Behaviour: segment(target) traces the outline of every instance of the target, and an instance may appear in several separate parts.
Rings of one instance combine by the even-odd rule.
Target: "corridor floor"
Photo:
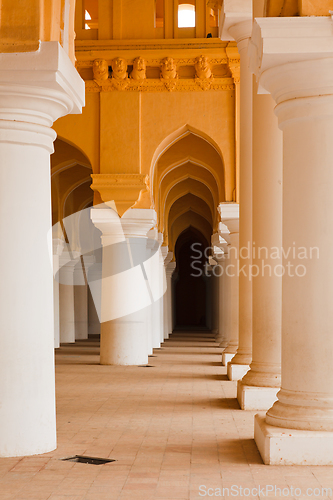
[[[61,347],[56,353],[56,372],[58,447],[56,451],[39,456],[0,459],[0,500],[122,500],[151,499],[180,500],[221,497],[224,488],[224,497],[263,498],[267,496],[299,498],[299,489],[295,495],[295,488],[299,488],[304,498],[312,495],[316,498],[327,498],[320,488],[333,488],[333,467],[289,466],[264,466],[253,441],[253,412],[240,411],[236,398],[236,383],[227,380],[225,368],[221,366],[221,350],[209,333],[201,332],[193,333],[177,332],[148,360],[151,367],[119,367],[99,365],[99,347],[97,342],[83,341]],[[90,465],[60,460],[73,455],[82,455],[115,459],[117,461],[103,465]],[[260,496],[254,494],[260,485]]]

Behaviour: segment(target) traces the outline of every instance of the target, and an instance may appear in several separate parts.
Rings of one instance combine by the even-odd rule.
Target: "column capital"
[[[218,207],[218,211],[220,215],[221,221],[223,225],[219,225],[219,232],[223,239],[229,234],[235,233],[239,233],[239,204],[233,203],[220,203]],[[227,229],[226,231],[225,226]]]
[[[169,251],[171,252],[168,252],[164,260],[164,264],[166,268],[172,260],[174,256],[173,252]]]
[[[213,234],[211,238],[211,242],[213,253],[213,259],[214,259],[218,261],[224,258],[225,249],[227,245],[227,241],[223,238],[220,232],[218,232]],[[229,230],[228,233],[229,235]]]
[[[119,215],[112,208],[96,208],[91,210],[91,219],[94,224],[102,233],[102,244],[110,244],[109,238],[112,238],[112,243],[123,241],[127,238],[147,238],[147,233],[156,223],[157,218],[155,210],[149,209],[128,209],[120,219]]]
[[[277,104],[300,97],[308,97],[329,95],[333,94],[333,67],[332,63],[333,53],[332,19],[327,17],[294,17],[292,18],[257,18],[254,23],[252,37],[249,44],[250,67],[259,82],[259,92],[263,93],[270,92]]]
[[[0,102],[0,142],[7,142],[24,144],[37,145],[53,153],[53,142],[56,137],[55,131],[50,128],[55,120],[68,114],[75,113],[81,113],[85,98],[85,85],[66,53],[58,42],[40,42],[39,48],[36,52],[6,53],[0,53],[0,85],[1,89]]]
[[[220,34],[220,38],[223,40],[235,40],[238,45],[241,41],[249,39],[251,35],[252,23],[252,0],[240,0],[235,3],[234,0],[224,0],[221,11]]]
[[[164,260],[165,260],[168,254],[169,250],[168,251],[168,246],[164,246],[166,245],[162,246],[161,247],[161,253]]]
[[[176,262],[174,260],[173,262],[169,262],[166,267],[166,275],[170,277],[171,277],[175,270],[176,266]]]

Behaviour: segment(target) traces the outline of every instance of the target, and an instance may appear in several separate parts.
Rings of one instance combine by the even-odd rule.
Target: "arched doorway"
[[[175,248],[176,262],[177,262],[176,275],[174,282],[174,299],[175,321],[176,329],[204,329],[209,327],[210,323],[210,280],[206,272],[206,267],[207,259],[205,256],[205,251],[208,247],[208,243],[202,234],[196,229],[190,226],[178,237]]]

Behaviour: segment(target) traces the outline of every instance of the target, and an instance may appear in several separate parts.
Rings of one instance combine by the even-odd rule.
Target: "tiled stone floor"
[[[260,499],[269,496],[299,498],[299,489],[293,494],[292,488],[300,488],[304,499],[308,488],[316,489],[313,498],[326,498],[320,488],[333,488],[333,467],[289,466],[263,466],[253,439],[253,412],[240,411],[236,398],[236,383],[227,380],[225,368],[221,366],[221,350],[208,334],[202,333],[176,333],[148,360],[153,368],[99,366],[99,345],[95,342],[83,342],[61,347],[56,354],[56,365],[58,447],[56,451],[38,456],[18,458],[0,459],[0,500],[7,500],[134,500],[138,499],[191,500],[203,498],[218,498],[224,487],[224,499],[230,497],[259,498],[252,489],[261,485]],[[76,454],[117,459],[116,462],[100,466],[61,461],[60,458]],[[281,495],[278,489],[267,494],[266,485],[272,488],[281,488]]]

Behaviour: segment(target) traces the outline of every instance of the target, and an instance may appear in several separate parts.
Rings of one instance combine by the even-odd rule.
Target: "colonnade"
[[[83,255],[83,262],[79,251],[68,251],[68,245],[56,238],[53,243],[54,253],[54,302],[56,339],[54,347],[59,347],[60,343],[73,343],[77,340],[88,339],[88,291],[91,286],[92,307],[98,311],[101,337],[101,364],[146,364],[154,348],[159,348],[162,342],[169,337],[174,325],[172,304],[171,279],[176,266],[173,255],[163,243],[163,235],[153,227],[156,223],[156,214],[154,210],[138,209],[130,209],[121,219],[114,210],[107,208],[96,208],[91,211],[91,218],[96,228],[101,231],[101,241],[103,249],[103,263],[96,264],[94,255]],[[98,267],[99,275],[95,275]]]
[[[265,464],[332,464],[333,422],[332,314],[333,276],[331,253],[333,234],[333,176],[331,167],[333,122],[332,21],[331,17],[264,18],[262,12],[252,12],[252,0],[238,1],[239,12],[232,11],[233,2],[225,1],[221,37],[237,41],[241,62],[239,133],[240,143],[240,203],[219,203],[220,224],[212,239],[213,259],[221,270],[215,283],[213,330],[223,350],[222,361],[231,380],[238,380],[237,398],[242,409],[268,411],[255,417],[255,440]],[[53,346],[87,337],[88,297],[89,274],[94,275],[90,289],[101,321],[101,364],[147,365],[149,356],[173,331],[172,276],[176,266],[173,253],[162,242],[162,235],[156,231],[156,212],[152,209],[130,209],[120,218],[112,208],[93,208],[90,219],[100,232],[103,255],[102,269],[95,271],[93,258],[85,260],[83,275],[81,253],[69,252],[63,242],[54,239],[52,253],[49,174],[55,134],[51,127],[57,117],[80,112],[84,103],[84,84],[57,42],[43,42],[36,53],[1,54],[1,100],[0,152],[6,172],[5,182],[0,184],[3,211],[11,216],[1,218],[0,228],[7,241],[0,249],[1,283],[0,317],[2,330],[7,334],[0,337],[0,372],[2,395],[0,418],[0,456],[28,455],[48,452],[56,448]],[[54,268],[60,277],[52,283],[52,254]],[[15,188],[15,204],[11,196]]]
[[[333,346],[330,333],[332,285],[330,254],[333,214],[329,192],[332,185],[332,174],[329,166],[333,152],[329,138],[333,121],[331,64],[332,60],[331,35],[332,20],[328,17],[316,18],[258,18],[253,21],[252,2],[243,0],[240,4],[242,12],[233,12],[231,3],[225,1],[222,34],[223,40],[229,35],[237,41],[241,59],[241,110],[247,109],[248,113],[240,116],[240,168],[242,181],[248,175],[243,192],[240,186],[239,306],[230,293],[227,299],[224,294],[232,284],[230,277],[223,273],[220,285],[224,303],[228,303],[228,312],[221,306],[218,337],[223,345],[222,364],[228,364],[228,378],[238,380],[238,400],[242,409],[267,410],[266,417],[259,413],[255,418],[255,440],[265,464],[333,464],[329,451],[333,438],[333,371],[331,361]],[[242,252],[247,255],[250,268],[252,317],[246,333],[241,325],[245,307],[241,306],[244,281]],[[239,316],[238,351],[230,361],[230,354],[237,351],[230,319],[235,314]],[[229,245],[220,245],[226,262]],[[241,228],[245,220],[251,227],[247,232]],[[236,363],[243,367],[244,373],[235,370]],[[254,79],[245,76],[250,67]],[[219,231],[219,237],[225,238],[223,231]],[[215,261],[221,258],[216,251]]]

